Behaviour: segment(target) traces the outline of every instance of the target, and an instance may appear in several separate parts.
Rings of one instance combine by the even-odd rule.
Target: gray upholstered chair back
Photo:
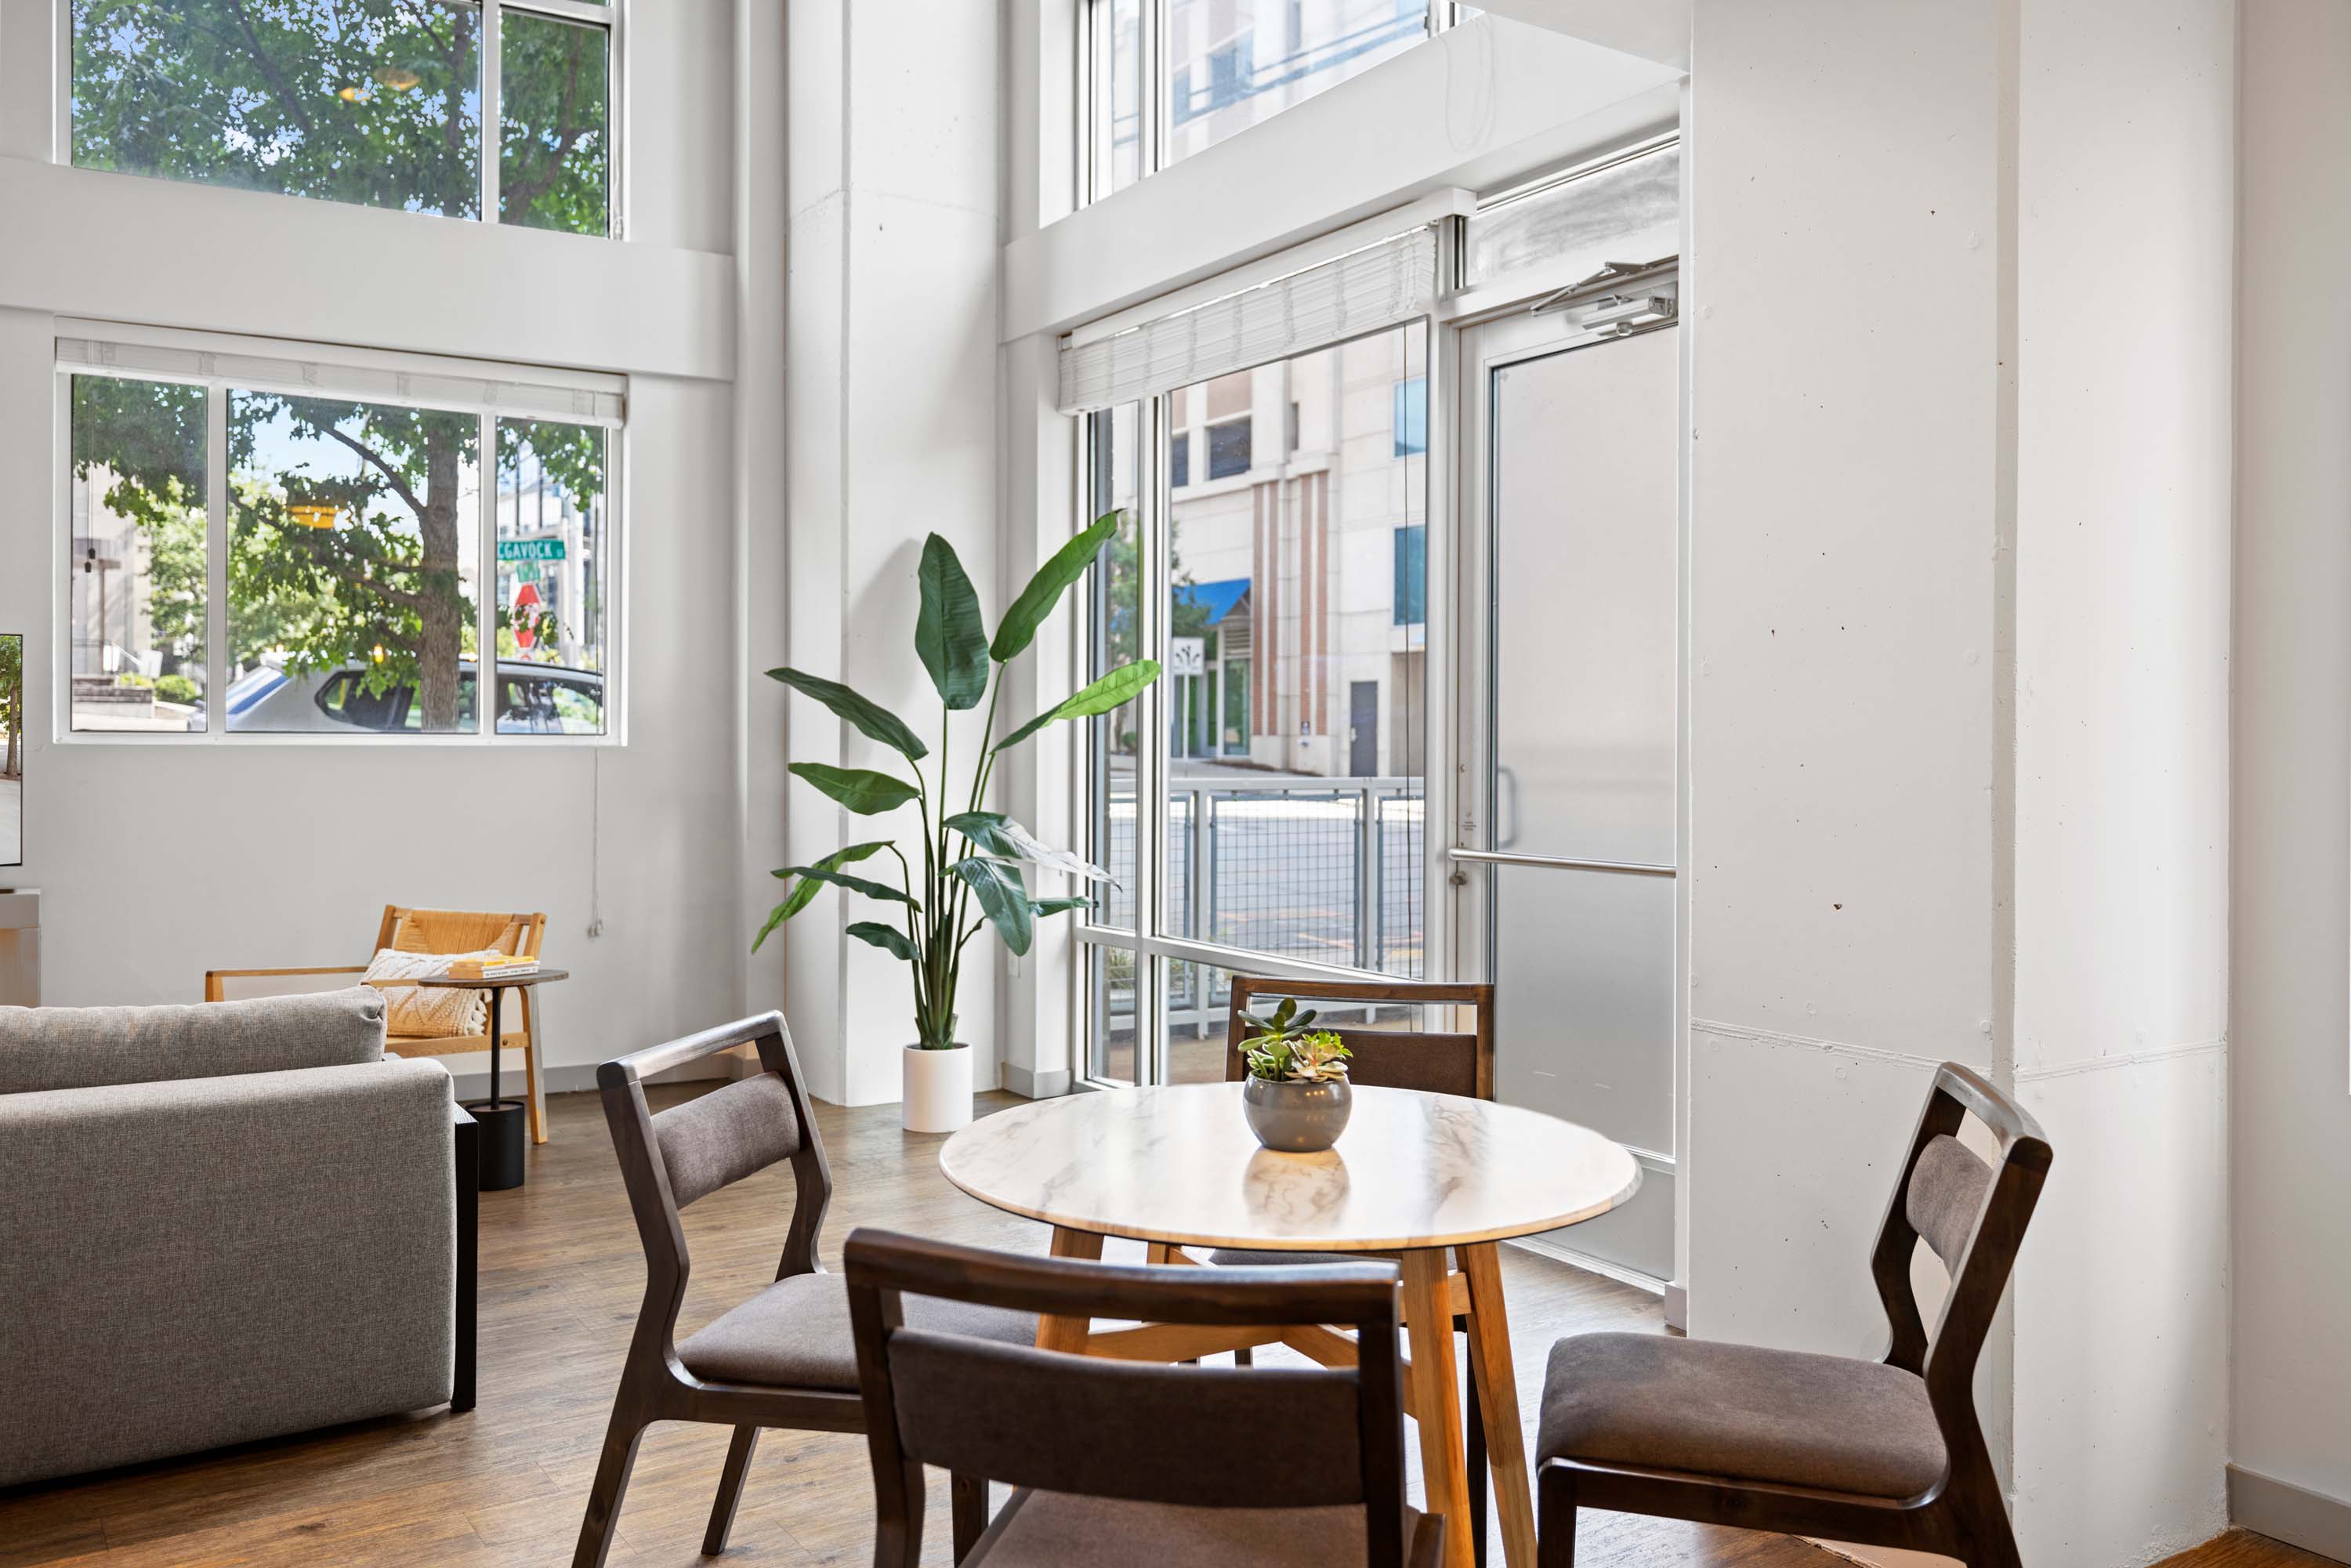
[[[777,1276],[815,1271],[818,1237],[831,1194],[830,1171],[785,1019],[772,1010],[602,1063],[597,1080],[647,1260],[648,1294],[639,1333],[659,1332],[665,1352],[691,1268],[679,1212],[702,1197],[783,1161],[794,1166],[795,1199]],[[755,1045],[765,1071],[655,1113],[647,1103],[643,1082],[655,1074],[743,1044]]]
[[[1947,1062],[1938,1069],[1914,1134],[1873,1254],[1872,1270],[1893,1333],[1886,1362],[1924,1375],[1939,1414],[1972,1407],[1972,1371],[2050,1166],[2053,1153],[2036,1121],[2019,1104],[1967,1067]],[[1949,1275],[1949,1286],[1931,1333],[1922,1318],[1911,1282],[1910,1266],[1921,1241],[1938,1257]],[[1996,1142],[1995,1159],[1989,1163],[1962,1142],[1959,1134],[1972,1115]]]
[[[1391,1264],[1362,1263],[1233,1270],[1131,1267],[1019,1257],[861,1228],[847,1238],[844,1253],[869,1436],[884,1517],[907,1511],[903,1479],[914,1470],[912,1511],[919,1517],[919,1468],[925,1463],[1020,1487],[1093,1497],[1213,1507],[1292,1508],[1357,1505],[1368,1508],[1374,1563],[1400,1563],[1405,1526],[1396,1273]],[[1044,1313],[1199,1324],[1325,1322],[1355,1327],[1361,1362],[1355,1368],[1264,1370],[1135,1363],[1014,1346],[903,1326],[900,1292]]]

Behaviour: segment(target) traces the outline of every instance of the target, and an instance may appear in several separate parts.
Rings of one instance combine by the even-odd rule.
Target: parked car
[[[403,684],[371,693],[366,666],[356,663],[338,669],[295,673],[273,655],[230,685],[224,706],[231,732],[334,734],[350,732],[413,733],[422,731],[423,715],[415,686]],[[497,664],[496,730],[501,734],[602,734],[604,729],[602,674],[514,659]],[[477,667],[468,661],[460,670],[460,730],[473,729],[477,709]]]

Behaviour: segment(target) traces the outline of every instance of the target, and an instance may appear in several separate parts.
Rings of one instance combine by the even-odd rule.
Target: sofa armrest
[[[391,1061],[0,1096],[0,1343],[9,1347],[13,1419],[0,1425],[0,1487],[439,1404],[452,1393],[456,1249],[452,1080],[436,1062]]]

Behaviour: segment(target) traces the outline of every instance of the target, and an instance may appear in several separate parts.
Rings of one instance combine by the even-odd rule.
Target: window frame
[[[1118,193],[1110,184],[1112,162],[1109,146],[1098,144],[1103,125],[1102,106],[1113,102],[1108,75],[1112,54],[1108,17],[1114,0],[1081,0],[1075,9],[1080,111],[1075,117],[1074,205],[1082,208]],[[1137,186],[1171,165],[1165,156],[1173,133],[1174,83],[1163,66],[1169,57],[1169,21],[1173,0],[1134,0],[1140,11]],[[1426,17],[1425,45],[1462,22],[1468,6],[1457,0],[1425,0]],[[1399,4],[1398,20],[1419,5]],[[1245,137],[1249,127],[1233,134]]]
[[[1097,980],[1097,961],[1114,949],[1133,955],[1134,1086],[1170,1082],[1169,990],[1178,964],[1287,979],[1394,982],[1395,974],[1314,962],[1167,934],[1170,925],[1168,856],[1169,683],[1161,679],[1138,694],[1134,827],[1135,925],[1130,929],[1079,916],[1069,977],[1071,1086],[1081,1092],[1126,1088],[1130,1082],[1099,1074],[1093,1030],[1107,1013],[1108,997]],[[1173,582],[1168,567],[1175,502],[1169,470],[1173,391],[1139,398],[1138,571],[1139,586],[1137,658],[1165,658]],[[1422,778],[1425,821],[1432,826],[1451,821],[1455,791],[1447,762],[1456,721],[1449,690],[1454,657],[1445,563],[1427,555],[1422,639],[1426,747]],[[1430,387],[1430,453],[1413,455],[1423,465],[1425,551],[1452,538],[1451,465],[1436,456],[1436,444],[1451,433],[1437,397],[1453,386],[1456,334],[1439,305],[1418,316],[1283,353],[1269,364],[1412,327],[1426,333],[1423,378]],[[1423,837],[1423,977],[1437,981],[1455,977],[1454,904],[1437,872],[1449,833],[1431,831]],[[1102,758],[1090,738],[1071,747],[1071,841],[1108,852],[1091,837]],[[1115,417],[1106,409],[1073,416],[1076,452],[1071,465],[1072,516],[1091,517],[1103,444],[1092,437],[1092,422]],[[1098,566],[1086,592],[1089,617],[1100,604]],[[1081,646],[1092,646],[1092,620],[1078,633]],[[1440,257],[1455,247],[1441,242]]]
[[[313,386],[280,386],[221,367],[184,373],[129,366],[119,371],[71,361],[53,344],[51,738],[64,746],[294,747],[622,747],[627,744],[630,532],[626,505],[629,434],[625,378],[560,370],[167,329],[57,319],[57,340],[96,335],[109,341],[206,354],[297,358],[325,371]],[[235,390],[288,392],[473,413],[479,422],[476,502],[475,634],[475,693],[474,730],[433,734],[352,729],[349,733],[231,730],[226,721],[229,606],[228,399]],[[73,486],[72,382],[75,375],[114,375],[118,379],[202,387],[206,394],[204,485],[206,523],[205,727],[201,732],[76,730],[71,708]],[[607,432],[604,503],[607,557],[602,735],[499,732],[493,705],[483,697],[480,670],[486,661],[497,691],[496,426],[501,419],[601,425]],[[620,392],[624,412],[617,422],[580,413],[568,419],[477,401],[420,394],[391,395],[362,382],[338,387],[335,370],[364,375],[454,376],[587,392]]]
[[[480,214],[474,221],[487,228],[525,227],[503,223],[498,212],[502,172],[502,23],[505,11],[603,28],[608,35],[606,129],[607,232],[602,235],[577,234],[576,238],[623,240],[627,237],[627,156],[626,106],[629,99],[627,21],[631,0],[473,0],[482,11],[480,109],[482,127]],[[74,169],[73,0],[53,0],[53,162]],[[325,198],[288,196],[289,200],[312,201]],[[176,181],[204,186],[206,181]]]

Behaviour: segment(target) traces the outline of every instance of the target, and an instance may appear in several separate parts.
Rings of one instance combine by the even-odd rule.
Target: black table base
[[[480,1191],[507,1190],[524,1186],[526,1176],[526,1107],[520,1101],[490,1102],[470,1103],[465,1107],[479,1125],[478,1180]]]

